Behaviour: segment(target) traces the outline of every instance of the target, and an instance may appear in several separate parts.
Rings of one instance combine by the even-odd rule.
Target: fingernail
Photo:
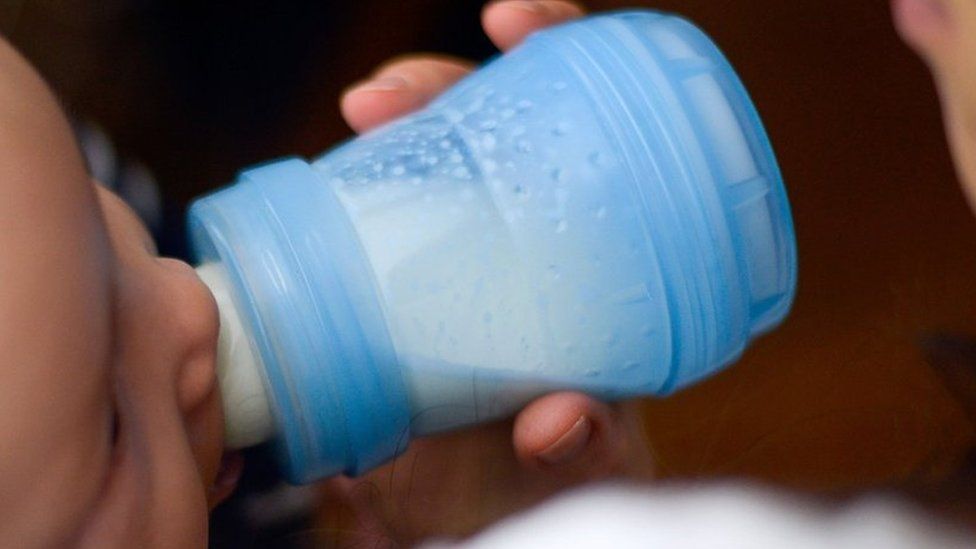
[[[538,454],[537,458],[545,465],[557,465],[568,462],[576,457],[584,450],[591,436],[592,428],[590,420],[586,416],[581,416],[574,425],[554,442]]]
[[[536,14],[544,14],[549,11],[549,7],[542,2],[534,0],[509,0],[507,3],[508,6],[516,9]]]
[[[354,91],[395,91],[407,88],[407,82],[403,77],[397,76],[385,76],[366,81],[353,87]]]

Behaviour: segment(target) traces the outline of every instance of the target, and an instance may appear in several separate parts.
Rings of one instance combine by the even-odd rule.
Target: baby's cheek
[[[186,414],[185,421],[188,438],[199,470],[201,481],[204,487],[209,489],[217,476],[223,451],[223,417],[219,397],[216,391],[212,391],[204,401]]]

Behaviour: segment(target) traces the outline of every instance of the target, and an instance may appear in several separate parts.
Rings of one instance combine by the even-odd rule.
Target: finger
[[[951,22],[955,20],[952,3],[935,2],[918,0],[892,0],[892,9],[895,26],[902,38],[930,63],[937,64],[952,41],[953,35]]]
[[[344,93],[340,102],[341,111],[348,124],[357,132],[363,132],[421,107],[471,70],[471,64],[462,60],[445,56],[431,55],[413,55],[395,59],[383,65],[364,81],[353,85]]]
[[[482,12],[482,25],[486,33],[498,48],[505,51],[519,44],[527,35],[536,30],[582,16],[586,12],[580,5],[566,0],[497,0],[486,5]]]
[[[584,474],[589,477],[598,477],[608,474],[620,465],[626,446],[625,435],[616,412],[609,406],[582,394],[565,392],[545,396],[532,403],[517,416],[513,431],[513,439],[516,455],[524,467]]]
[[[377,513],[377,506],[381,504],[381,497],[377,492],[376,485],[368,481],[353,479],[343,476],[329,478],[319,484],[322,499],[316,507],[319,511],[317,521],[324,530],[333,543],[328,546],[341,547],[397,547],[380,514]]]

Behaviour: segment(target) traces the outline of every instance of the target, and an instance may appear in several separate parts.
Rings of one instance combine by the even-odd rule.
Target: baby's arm
[[[98,218],[94,192],[66,121],[50,91],[25,60],[6,43],[0,40],[0,351],[0,536],[0,546],[13,546],[26,538],[42,546],[64,543],[98,495],[110,459],[112,414],[108,373],[111,318],[108,295],[108,243]]]

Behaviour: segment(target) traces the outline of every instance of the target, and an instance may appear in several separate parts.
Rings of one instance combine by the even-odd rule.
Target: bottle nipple
[[[222,264],[214,262],[197,267],[197,273],[213,294],[219,310],[220,326],[216,359],[217,376],[221,393],[225,425],[225,445],[230,449],[239,449],[255,445],[270,439],[275,431],[273,418],[263,378],[263,365],[251,342],[238,310],[232,298],[230,284]]]

